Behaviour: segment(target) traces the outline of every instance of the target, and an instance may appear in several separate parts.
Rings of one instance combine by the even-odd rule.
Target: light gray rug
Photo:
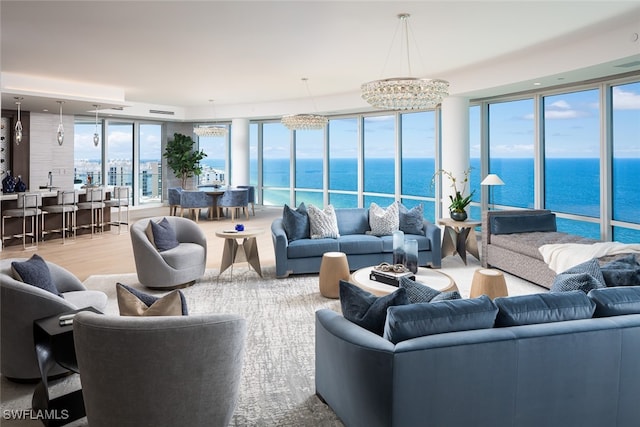
[[[227,272],[217,279],[217,270],[208,270],[203,278],[194,285],[183,290],[191,314],[212,313],[239,313],[248,319],[248,332],[245,360],[239,401],[231,426],[343,426],[334,413],[315,396],[315,378],[314,341],[315,335],[314,312],[322,307],[340,311],[339,301],[324,298],[319,294],[317,275],[303,275],[275,280],[273,267],[264,268],[264,279],[242,266],[234,268],[233,277]],[[86,288],[104,291],[110,297],[106,313],[118,315],[115,293],[115,282],[120,282],[159,296],[162,292],[148,290],[140,285],[135,274],[93,276],[85,281]],[[2,378],[2,409],[30,409],[34,385],[14,384]],[[473,260],[465,267],[459,259],[449,257],[443,261],[442,271],[453,277],[463,297],[468,297],[472,275],[479,264]],[[505,274],[510,295],[541,292],[545,289]],[[53,391],[55,395],[77,388],[79,384],[77,375],[60,382]],[[3,419],[2,426],[40,426],[40,421],[10,421]],[[86,418],[75,422],[69,426],[86,426]]]

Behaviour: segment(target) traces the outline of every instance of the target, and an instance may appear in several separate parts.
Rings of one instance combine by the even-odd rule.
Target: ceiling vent
[[[156,114],[172,115],[176,114],[172,111],[154,110],[149,110],[149,113]]]

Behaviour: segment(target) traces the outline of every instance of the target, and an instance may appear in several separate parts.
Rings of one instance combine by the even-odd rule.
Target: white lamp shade
[[[480,185],[503,185],[505,184],[499,176],[495,174],[488,174],[483,180]]]

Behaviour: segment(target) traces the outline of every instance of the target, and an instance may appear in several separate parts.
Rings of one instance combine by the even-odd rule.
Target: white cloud
[[[561,111],[553,110],[545,110],[545,119],[571,119],[583,117],[590,115],[587,112],[575,110],[565,110]]]
[[[571,108],[568,102],[567,102],[563,100],[559,100],[552,103],[548,106],[549,108],[556,109],[567,110]]]
[[[613,87],[613,108],[619,110],[640,110],[640,94],[629,91],[626,91],[618,87]]]

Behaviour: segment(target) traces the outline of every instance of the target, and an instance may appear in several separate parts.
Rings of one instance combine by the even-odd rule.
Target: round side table
[[[343,252],[327,252],[323,254],[319,275],[319,287],[321,295],[328,298],[339,298],[339,280],[349,280],[350,274],[347,257]]]
[[[492,299],[499,297],[508,296],[508,291],[503,273],[494,269],[477,269],[474,273],[471,286],[470,294],[470,298],[474,298],[484,294],[485,295]]]

